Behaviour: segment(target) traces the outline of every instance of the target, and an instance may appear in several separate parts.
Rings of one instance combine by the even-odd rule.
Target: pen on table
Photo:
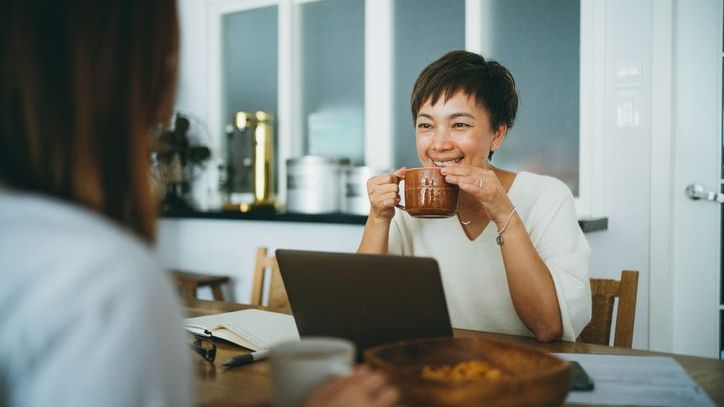
[[[252,352],[248,354],[241,355],[232,357],[222,362],[223,367],[236,367],[246,365],[254,362],[255,361],[266,359],[268,356],[268,350],[259,350],[261,351]]]

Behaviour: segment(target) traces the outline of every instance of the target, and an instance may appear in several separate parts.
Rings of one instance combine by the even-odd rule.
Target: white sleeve
[[[391,222],[388,239],[388,254],[395,255],[406,255],[404,245],[404,237],[403,232],[401,228],[400,221],[401,213],[397,208],[396,213]]]
[[[149,263],[125,259],[120,254],[93,266],[98,269],[97,278],[85,276],[85,281],[74,281],[70,286],[56,287],[42,304],[47,307],[44,316],[38,315],[36,323],[39,331],[44,331],[44,336],[38,336],[37,348],[43,350],[30,355],[29,374],[19,384],[21,388],[13,390],[18,405],[35,406],[189,406],[193,404],[193,385],[190,355],[182,326],[180,306],[169,284],[160,270],[149,267]],[[57,291],[64,294],[51,295]]]
[[[588,269],[589,265],[590,249],[583,233],[578,225],[573,196],[565,185],[560,182],[560,188],[556,188],[560,194],[556,196],[557,205],[547,208],[547,213],[544,220],[530,233],[533,243],[539,255],[550,271],[554,283],[560,309],[562,325],[562,340],[573,342],[591,319],[591,297],[589,275]]]

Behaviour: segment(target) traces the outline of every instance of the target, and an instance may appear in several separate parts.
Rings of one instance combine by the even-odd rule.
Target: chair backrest
[[[286,292],[276,259],[273,255],[268,255],[268,249],[264,246],[257,249],[252,289],[252,294],[251,305],[263,305],[263,295],[266,290],[269,294],[267,306],[287,311],[291,311]],[[267,286],[264,284],[266,273],[270,273]]]
[[[174,282],[180,292],[182,297],[188,300],[197,298],[197,289],[201,287],[211,287],[214,300],[219,301],[224,301],[224,295],[221,286],[230,282],[230,276],[221,275],[201,274],[178,269],[171,269],[170,272]]]
[[[614,340],[614,346],[628,348],[632,347],[638,280],[638,271],[623,270],[621,274],[621,280],[597,279],[591,279],[592,305],[592,319],[579,336],[580,341],[610,346],[611,324],[615,298],[618,297],[618,307]]]

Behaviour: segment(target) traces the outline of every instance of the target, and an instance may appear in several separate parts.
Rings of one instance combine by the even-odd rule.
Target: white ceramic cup
[[[282,343],[271,348],[270,352],[272,400],[275,407],[299,407],[311,392],[334,376],[348,374],[353,368],[355,352],[355,345],[346,339],[321,337],[309,337],[298,341]]]

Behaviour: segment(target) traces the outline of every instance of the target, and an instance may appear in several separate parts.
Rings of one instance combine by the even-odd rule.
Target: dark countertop
[[[236,220],[290,222],[338,224],[364,225],[368,216],[338,213],[322,214],[305,214],[278,212],[271,208],[261,208],[259,209],[254,209],[248,212],[234,211],[223,211],[219,210],[211,211],[179,210],[167,210],[162,213],[162,218],[173,219],[181,219],[185,218],[198,219]],[[605,216],[598,218],[580,218],[578,222],[583,232],[586,233],[603,230],[607,230],[608,220]]]

